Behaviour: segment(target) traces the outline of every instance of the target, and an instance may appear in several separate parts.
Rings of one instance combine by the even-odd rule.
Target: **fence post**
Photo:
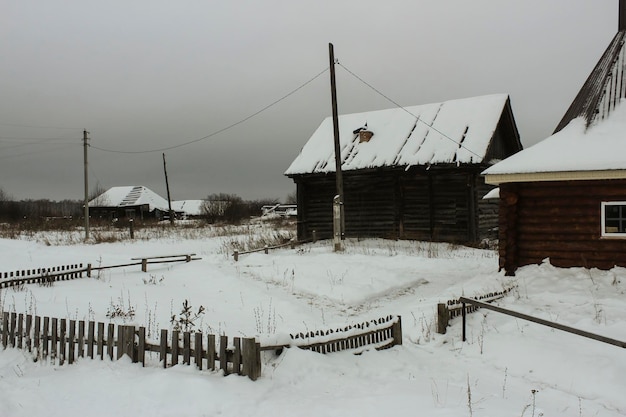
[[[462,341],[465,342],[466,340],[466,303],[463,302],[462,305]]]
[[[292,250],[295,249],[296,244],[295,239],[296,238],[291,238],[290,241],[290,247]]]
[[[437,333],[442,334],[446,333],[449,322],[449,310],[446,304],[440,302],[437,306]]]
[[[91,277],[92,271],[92,267],[91,263],[88,263],[87,266],[87,277]]]
[[[264,247],[264,252],[265,254],[269,254],[269,248],[266,244]]]
[[[393,346],[398,345],[402,345],[402,333],[401,316],[397,316],[397,320],[392,326],[392,328]]]
[[[124,354],[128,355],[133,363],[137,362],[137,356],[135,355],[134,340],[135,330],[134,326],[120,325],[117,332],[118,336],[117,359],[120,359]]]
[[[315,243],[317,242],[317,237],[316,230],[312,230],[312,242]]]
[[[134,239],[134,223],[133,219],[129,219],[129,227],[130,239]]]
[[[341,236],[341,207],[340,196],[336,195],[333,200],[333,234],[334,250],[335,252],[342,251]]]
[[[235,262],[237,262],[239,257],[239,252],[238,250],[234,250],[233,257]]]
[[[259,378],[261,374],[260,345],[256,342],[255,338],[244,338],[242,341],[242,375],[248,376],[253,381]]]

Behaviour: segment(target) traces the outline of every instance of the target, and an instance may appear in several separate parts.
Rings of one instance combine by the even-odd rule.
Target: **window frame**
[[[601,238],[617,238],[626,239],[626,232],[606,232],[606,206],[622,206],[626,207],[626,201],[601,201]],[[624,212],[623,217],[618,218],[626,223],[626,212]]]

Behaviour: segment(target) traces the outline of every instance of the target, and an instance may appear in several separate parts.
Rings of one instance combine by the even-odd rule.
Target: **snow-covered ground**
[[[235,263],[226,250],[237,237],[201,232],[193,238],[165,236],[156,239],[97,244],[56,245],[59,237],[49,236],[44,242],[0,239],[1,271],[77,263],[105,265],[128,263],[131,257],[194,253],[203,259],[188,263],[150,265],[146,274],[137,266],[103,271],[99,276],[55,283],[51,288],[31,284],[20,290],[1,289],[0,298],[2,310],[82,320],[110,321],[106,313],[114,308],[134,309],[135,317],[113,319],[147,327],[154,337],[156,328],[170,328],[170,315],[179,313],[185,299],[196,309],[202,304],[206,311],[198,325],[204,332],[234,336],[258,336],[262,341],[295,332],[333,328],[393,314],[402,316],[404,344],[381,352],[367,352],[358,356],[345,352],[324,355],[292,348],[277,356],[264,352],[262,377],[254,383],[247,378],[180,365],[163,371],[153,362],[144,368],[125,359],[114,362],[84,359],[68,367],[35,362],[23,351],[9,349],[0,352],[0,416],[353,416],[626,416],[626,350],[485,310],[468,316],[468,342],[461,342],[460,318],[453,320],[446,336],[436,334],[436,304],[451,298],[484,294],[517,284],[517,288],[497,305],[626,341],[626,269],[616,268],[610,271],[555,268],[546,263],[521,269],[515,278],[498,273],[496,252],[442,244],[381,240],[347,241],[345,253],[333,253],[329,242],[244,255]]]

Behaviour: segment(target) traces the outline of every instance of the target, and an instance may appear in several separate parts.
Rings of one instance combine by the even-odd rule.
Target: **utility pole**
[[[164,170],[166,185],[167,194],[169,211],[170,224],[173,225],[174,223],[174,215],[171,204],[170,191],[169,187],[168,178],[166,167],[165,153],[162,154],[163,158],[163,162]]]
[[[89,229],[89,208],[88,204],[89,202],[88,175],[88,133],[85,129],[83,133],[84,151],[84,207],[85,229],[85,240],[88,240],[90,232]]]
[[[337,104],[336,82],[335,75],[335,67],[334,48],[332,43],[329,43],[330,78],[331,88],[332,115],[333,119],[334,145],[335,158],[336,176],[336,194],[339,198],[338,203],[340,207],[340,218],[339,220],[340,230],[334,230],[335,235],[339,234],[341,240],[345,239],[345,223],[344,200],[342,170],[341,166],[342,162],[339,138],[339,126]]]

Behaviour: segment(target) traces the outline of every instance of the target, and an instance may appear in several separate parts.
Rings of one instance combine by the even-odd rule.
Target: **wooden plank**
[[[68,339],[68,363],[73,365],[75,358],[76,344],[75,336],[76,324],[76,320],[69,320]]]
[[[43,321],[42,338],[42,358],[45,359],[48,357],[49,351],[49,321],[50,321],[49,317],[44,317]]]
[[[188,331],[183,333],[183,364],[190,365],[191,352],[190,331],[189,333]]]
[[[104,323],[100,322],[98,322],[97,327],[98,331],[97,338],[97,354],[100,358],[102,361],[104,357],[104,346],[105,332],[105,328]]]
[[[196,365],[199,370],[203,370],[203,334],[200,332],[194,332],[194,358]]]
[[[232,359],[233,373],[241,374],[241,349],[240,338],[238,337],[234,337],[233,340],[234,350]]]
[[[95,322],[93,321],[89,321],[88,323],[87,340],[87,356],[92,359],[94,359],[94,354],[95,332]]]
[[[160,344],[159,360],[163,363],[163,367],[167,369],[167,356],[168,348],[167,343],[168,335],[168,331],[164,329],[161,329]]]
[[[114,349],[115,345],[114,332],[115,327],[113,323],[108,323],[107,339],[106,343],[107,347],[107,354],[110,360],[113,360],[114,356]]]
[[[126,352],[126,343],[127,345],[126,336],[126,326],[120,325],[118,325],[117,330],[117,352],[116,359],[119,360]]]
[[[220,336],[220,349],[219,354],[220,368],[223,371],[224,375],[228,375],[228,364],[227,351],[228,337],[224,335]]]
[[[171,348],[172,356],[172,366],[174,366],[178,364],[179,347],[179,331],[172,331],[172,344]]]
[[[23,343],[24,335],[24,314],[20,313],[17,316],[17,347],[18,349],[22,349],[24,347],[22,341]]]
[[[25,345],[28,352],[32,352],[32,340],[31,336],[32,326],[32,315],[28,314],[29,315],[26,315],[25,327],[25,331],[24,335],[25,339]]]
[[[145,366],[146,338],[146,331],[145,327],[139,327],[138,332],[138,336],[137,357],[137,361],[143,365],[141,366]]]
[[[216,346],[216,339],[215,335],[211,334],[207,334],[207,368],[214,371],[215,369]]]
[[[59,322],[60,326],[59,333],[59,365],[63,365],[66,359],[66,332],[67,326],[66,319],[61,319]]]
[[[82,319],[78,324],[78,340],[77,353],[79,358],[80,358],[84,357],[84,353],[85,331],[85,323]]]
[[[9,312],[3,312],[2,327],[2,345],[4,349],[6,349],[8,345],[9,337]]]
[[[51,318],[51,337],[50,341],[51,347],[50,353],[51,359],[53,363],[56,361],[58,355],[57,354],[58,331],[58,319],[56,318]]]
[[[17,316],[15,312],[12,312],[10,316],[10,343],[12,347],[16,347],[16,324]]]
[[[35,360],[36,361],[41,358],[40,332],[41,330],[41,319],[38,315],[34,317],[33,341],[33,349],[36,351]]]

